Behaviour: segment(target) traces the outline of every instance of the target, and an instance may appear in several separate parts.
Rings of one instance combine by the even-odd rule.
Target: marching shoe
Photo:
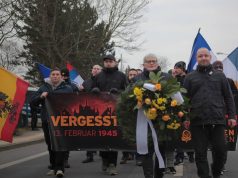
[[[56,175],[56,176],[60,178],[64,176],[64,174],[62,170],[57,170]]]

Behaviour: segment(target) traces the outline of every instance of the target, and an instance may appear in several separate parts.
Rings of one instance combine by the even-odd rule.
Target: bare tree
[[[170,63],[168,58],[164,56],[158,56],[158,61],[159,65],[161,68],[161,70],[166,72],[170,69],[168,68],[170,65]]]
[[[11,5],[14,0],[0,0],[0,46],[2,45],[5,40],[14,36],[15,36],[16,33],[14,32],[13,17],[12,7]]]
[[[118,47],[128,50],[137,50],[140,46],[142,42],[138,42],[138,38],[141,34],[141,32],[139,32],[137,27],[143,15],[143,10],[150,0],[90,0],[90,3],[94,5],[97,9],[100,18],[102,18],[107,24],[107,29],[106,27],[105,32],[109,37],[110,35],[115,42],[117,48]]]
[[[24,62],[17,58],[20,52],[19,48],[16,42],[5,40],[0,49],[0,66],[4,67],[5,69],[10,70],[12,71],[15,67],[17,65],[21,64],[22,61],[22,63]]]

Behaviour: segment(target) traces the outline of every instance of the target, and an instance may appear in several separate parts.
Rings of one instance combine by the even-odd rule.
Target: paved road
[[[46,173],[48,171],[47,167],[48,163],[48,153],[46,152],[46,148],[45,143],[39,143],[37,144],[31,145],[15,149],[3,151],[0,152],[0,178],[42,178],[46,177],[47,178]],[[98,155],[95,156],[95,160],[93,163],[83,164],[81,162],[85,157],[85,152],[75,151],[70,153],[70,160],[71,168],[67,169],[66,170],[65,178],[96,178],[110,177],[102,173],[100,169],[102,164]],[[125,165],[118,165],[118,169],[119,173],[115,178],[143,178],[142,169],[141,167],[135,166],[135,161],[131,161]],[[195,173],[195,164],[191,164],[186,161],[183,166],[176,167],[177,171],[177,175],[166,175],[165,178],[170,178],[174,177],[181,178],[198,178]],[[222,178],[236,178],[238,174],[237,165],[238,167],[238,152],[230,152],[229,155],[227,167],[228,170]],[[122,156],[120,154],[119,158]]]

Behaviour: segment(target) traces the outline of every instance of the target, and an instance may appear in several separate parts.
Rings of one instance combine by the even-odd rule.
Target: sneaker
[[[56,176],[60,178],[64,176],[64,174],[62,170],[57,170],[56,175]]]
[[[227,172],[227,168],[226,170],[225,165],[222,170],[223,172]]]
[[[113,175],[117,175],[118,173],[114,164],[109,164],[109,166],[106,171],[107,174],[113,176]]]
[[[176,171],[174,167],[168,167],[168,168],[170,172],[170,173],[175,174],[176,174]]]
[[[51,169],[51,170],[48,171],[46,175],[48,176],[52,176],[55,175],[55,171]]]
[[[136,165],[138,166],[142,166],[142,161],[140,160],[136,160]]]

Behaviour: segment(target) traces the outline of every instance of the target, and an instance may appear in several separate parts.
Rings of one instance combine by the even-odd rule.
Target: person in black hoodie
[[[100,91],[104,92],[108,92],[114,94],[118,94],[126,88],[127,84],[126,75],[118,70],[117,66],[117,62],[114,56],[112,55],[108,55],[103,58],[104,63],[104,67],[101,72],[97,75],[96,76],[92,86],[93,87],[92,92],[95,93],[99,93]],[[100,154],[102,158],[102,170],[106,172],[106,173],[110,175],[114,175],[118,174],[118,173],[116,169],[118,152],[114,151],[101,151]]]
[[[196,55],[198,65],[196,70],[188,74],[185,78],[184,83],[184,87],[188,90],[187,95],[190,100],[190,125],[195,152],[195,160],[197,167],[197,173],[200,178],[210,178],[209,171],[209,167],[207,157],[207,151],[209,143],[210,143],[215,154],[211,167],[213,178],[220,178],[220,174],[221,170],[222,170],[226,147],[224,129],[225,131],[225,107],[229,116],[228,120],[228,124],[232,127],[236,126],[235,113],[235,106],[234,101],[230,87],[225,75],[221,72],[213,70],[211,63],[211,55],[208,49],[204,48],[199,48]]]
[[[50,160],[51,165],[50,170],[47,174],[48,175],[55,175],[58,177],[63,177],[64,175],[64,163],[66,151],[53,151],[51,148],[51,144],[49,130],[49,124],[48,115],[45,104],[45,99],[49,94],[54,93],[71,93],[73,92],[72,88],[65,83],[62,79],[61,72],[58,68],[54,68],[50,73],[50,77],[38,90],[33,96],[31,100],[31,104],[35,107],[37,107],[41,104],[42,105],[41,112],[42,128],[44,133],[45,141],[48,147],[49,154]]]
[[[139,154],[139,159],[142,160],[142,165],[145,178],[162,178],[164,174],[164,169],[159,168],[158,158],[155,158],[155,162],[154,164],[153,158],[154,152],[154,148],[150,147],[149,148],[149,153],[144,155]],[[142,73],[136,76],[133,80],[134,82],[148,80],[150,72],[152,72],[157,73],[161,71],[161,69],[158,63],[158,60],[155,54],[149,54],[144,57],[143,62],[144,69]],[[160,145],[159,148],[162,155],[165,159],[165,150],[164,145]],[[167,73],[162,72],[163,80],[168,80],[171,76]]]

